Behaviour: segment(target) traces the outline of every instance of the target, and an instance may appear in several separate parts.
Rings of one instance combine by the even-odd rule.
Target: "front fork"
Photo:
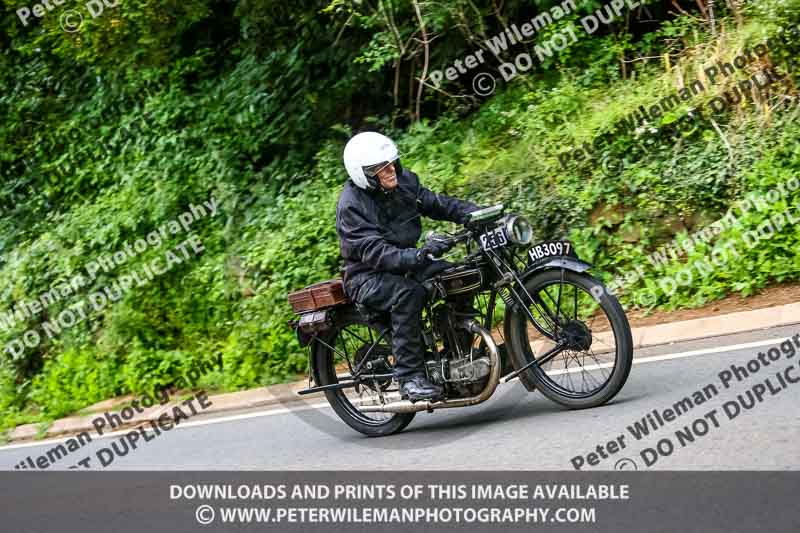
[[[561,283],[562,287],[566,270],[582,273],[589,269],[591,265],[571,258],[559,257],[551,260],[547,263],[528,270],[518,276],[516,272],[510,273],[503,278],[509,281],[507,285],[501,283],[501,287],[495,287],[500,293],[507,305],[504,332],[508,346],[508,355],[515,369],[514,374],[507,376],[505,381],[518,377],[528,391],[535,391],[535,380],[528,370],[544,363],[561,353],[567,347],[557,336],[562,325],[557,313],[560,305],[560,290],[557,299],[556,313],[553,313],[537,292],[533,297],[526,288],[523,282],[536,273],[548,269],[559,268],[561,272]],[[525,325],[532,324],[538,332],[556,344],[552,349],[531,361],[523,357],[522,347],[517,346],[510,327],[512,318],[509,313],[524,313]],[[548,319],[550,327],[543,327],[535,318],[528,307],[528,301],[539,315]]]

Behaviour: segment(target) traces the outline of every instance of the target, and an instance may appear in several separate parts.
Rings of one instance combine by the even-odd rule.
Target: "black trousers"
[[[425,375],[424,362],[424,345],[421,334],[421,313],[426,301],[427,293],[421,282],[452,264],[445,261],[436,261],[420,272],[408,277],[386,272],[375,272],[367,275],[361,285],[354,290],[351,299],[372,309],[390,314],[392,337],[392,350],[396,360],[394,374],[397,379],[407,379],[416,375]]]

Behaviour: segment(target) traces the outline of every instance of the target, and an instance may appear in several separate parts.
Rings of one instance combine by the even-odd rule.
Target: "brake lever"
[[[469,231],[465,231],[460,234],[453,236],[437,234],[433,231],[429,231],[426,235],[426,243],[431,241],[447,244],[449,251],[461,242],[468,240],[471,234]],[[429,253],[426,257],[431,261],[435,261],[440,259]]]

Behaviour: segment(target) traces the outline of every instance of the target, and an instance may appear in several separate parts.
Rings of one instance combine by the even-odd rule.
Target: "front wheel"
[[[506,313],[505,325],[511,348],[519,362],[525,364],[536,358],[545,362],[533,366],[520,377],[533,383],[545,396],[559,404],[575,409],[595,407],[608,402],[619,392],[626,381],[632,366],[633,345],[630,327],[624,311],[616,298],[607,292],[601,283],[588,275],[562,270],[548,270],[532,275],[523,282],[534,303],[528,305],[529,315],[519,304]]]

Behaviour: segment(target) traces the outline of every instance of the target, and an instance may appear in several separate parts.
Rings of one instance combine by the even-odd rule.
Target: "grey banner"
[[[103,472],[24,472],[0,473],[1,531],[70,533],[240,531],[326,531],[509,531],[676,532],[800,532],[800,512],[796,499],[800,473],[786,472],[440,472]]]

